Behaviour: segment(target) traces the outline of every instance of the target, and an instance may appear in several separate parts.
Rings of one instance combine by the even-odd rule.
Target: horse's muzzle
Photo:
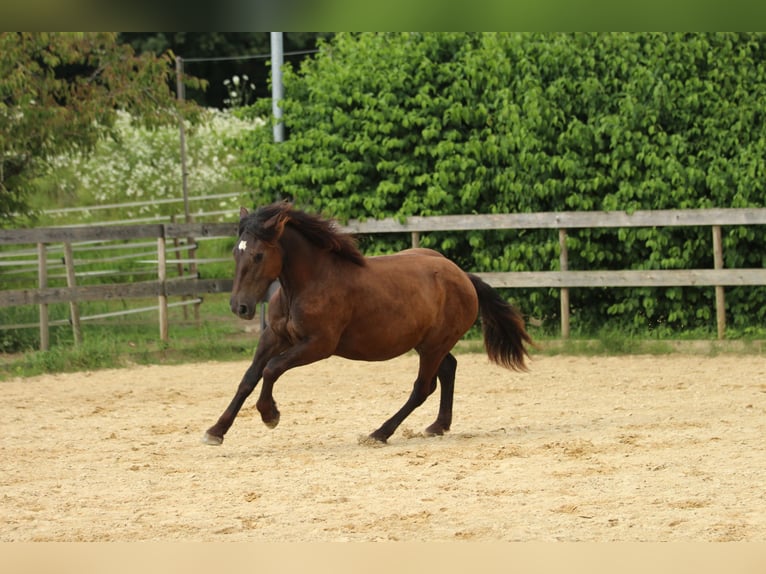
[[[255,306],[242,303],[236,301],[232,299],[230,302],[230,307],[233,313],[239,317],[239,318],[249,320],[253,318],[255,314]]]

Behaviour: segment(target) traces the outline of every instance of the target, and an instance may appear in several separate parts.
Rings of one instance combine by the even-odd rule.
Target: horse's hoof
[[[269,421],[263,420],[264,423],[267,428],[272,429],[276,428],[278,426],[280,419],[280,415],[278,412],[275,417]]]
[[[219,446],[223,443],[223,437],[214,436],[206,432],[202,438],[201,442],[208,445]]]
[[[440,424],[434,423],[425,429],[424,434],[429,437],[438,436],[443,436],[446,429]]]
[[[387,443],[387,439],[388,437],[378,431],[371,433],[368,437],[369,440],[372,441],[385,444]]]
[[[386,445],[386,439],[377,438],[372,435],[360,435],[358,438],[358,444],[364,446],[381,447]]]

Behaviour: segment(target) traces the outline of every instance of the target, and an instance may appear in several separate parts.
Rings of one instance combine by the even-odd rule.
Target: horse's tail
[[[498,292],[476,275],[467,273],[477,293],[481,318],[485,347],[487,354],[492,361],[502,366],[519,371],[527,371],[525,360],[529,355],[525,344],[534,346],[534,342],[525,329],[525,322],[520,312],[501,297]]]

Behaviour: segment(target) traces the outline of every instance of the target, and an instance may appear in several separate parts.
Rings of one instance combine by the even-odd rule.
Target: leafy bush
[[[288,140],[275,145],[268,130],[251,131],[238,139],[250,162],[240,175],[259,203],[282,195],[341,219],[443,214],[764,206],[766,186],[766,46],[763,34],[632,34],[388,33],[384,34],[339,34],[299,70],[286,66],[283,108]],[[568,242],[570,269],[712,268],[712,238],[708,228],[572,230]],[[712,327],[713,288],[572,289],[574,320],[580,328],[594,330],[608,323],[631,329]],[[558,268],[558,238],[552,230],[511,230],[505,231],[428,234],[421,244],[441,250],[465,268],[482,271],[545,270]],[[724,229],[726,266],[761,267],[766,263],[764,234],[752,227]],[[751,287],[726,291],[731,324],[741,327],[766,323],[766,289]],[[527,314],[558,320],[557,290],[513,290],[512,294]],[[367,241],[366,248],[376,252],[403,246],[380,236]],[[252,113],[268,114],[267,102],[258,102]]]

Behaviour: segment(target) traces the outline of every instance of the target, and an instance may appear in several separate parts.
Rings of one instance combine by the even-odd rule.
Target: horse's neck
[[[318,278],[328,272],[329,268],[332,264],[333,257],[330,253],[319,248],[309,241],[300,233],[287,226],[280,240],[283,252],[283,264],[280,280],[285,290],[296,292],[302,290]]]

